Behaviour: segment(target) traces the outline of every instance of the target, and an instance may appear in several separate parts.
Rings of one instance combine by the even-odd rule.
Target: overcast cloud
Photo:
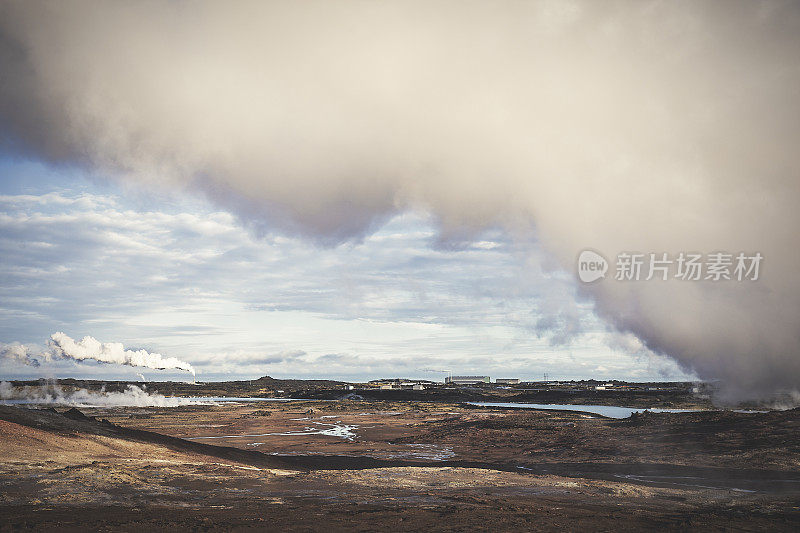
[[[122,342],[126,349],[146,349],[185,359],[197,368],[199,379],[272,375],[369,379],[382,375],[413,375],[435,379],[443,376],[419,371],[444,366],[454,371],[537,376],[544,372],[569,377],[592,375],[602,363],[610,375],[639,379],[683,376],[672,363],[662,372],[663,358],[607,347],[608,332],[591,310],[591,302],[579,300],[573,280],[561,271],[549,270],[535,240],[512,241],[500,230],[487,230],[470,242],[442,241],[428,215],[409,213],[395,217],[376,233],[360,241],[336,247],[318,246],[303,239],[273,234],[255,235],[228,213],[215,210],[204,201],[168,201],[153,197],[148,210],[140,209],[141,197],[129,202],[117,194],[94,194],[95,184],[76,178],[73,191],[32,193],[31,189],[49,187],[22,180],[29,165],[6,163],[5,193],[0,198],[0,341],[29,344],[34,354],[57,329],[76,339],[88,334],[104,342]],[[0,363],[12,375],[107,375],[132,379],[136,371],[105,365],[80,365],[67,361],[51,361],[36,369],[12,359],[13,350]],[[187,379],[179,373],[145,371],[150,379]]]
[[[108,2],[0,2],[0,143],[11,154],[78,170],[153,194],[207,198],[211,204],[188,209],[126,204],[112,198],[36,200],[11,199],[4,224],[11,243],[33,242],[21,260],[8,260],[9,311],[41,324],[53,317],[89,321],[111,342],[159,343],[158,352],[210,349],[214,335],[229,335],[232,349],[388,356],[434,351],[418,340],[434,338],[462,355],[515,354],[595,335],[606,327],[721,383],[730,399],[753,399],[797,388],[800,381],[800,248],[797,244],[800,154],[800,3],[740,0],[381,1]],[[757,283],[612,283],[584,285],[579,296],[567,281],[580,251],[588,247],[612,256],[624,251],[761,253],[765,265]],[[54,189],[69,198],[69,174]],[[249,236],[264,238],[261,250]]]

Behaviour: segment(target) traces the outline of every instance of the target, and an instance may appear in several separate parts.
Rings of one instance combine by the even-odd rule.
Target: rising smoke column
[[[49,345],[54,356],[78,361],[93,360],[105,363],[109,363],[163,370],[168,369],[174,369],[186,371],[195,375],[195,371],[190,364],[173,357],[164,358],[160,353],[150,353],[145,350],[125,350],[122,343],[103,343],[89,336],[84,337],[81,341],[76,341],[62,332],[52,333]]]
[[[761,252],[765,259],[758,283],[599,283],[582,288],[612,329],[637,336],[650,350],[670,355],[702,377],[723,379],[729,393],[743,399],[797,386],[800,379],[800,248],[796,245],[800,217],[800,98],[800,4],[793,2],[707,1],[403,2],[204,2],[0,3],[0,140],[52,161],[81,164],[147,187],[184,187],[201,191],[254,225],[266,224],[332,244],[362,236],[392,213],[411,208],[433,211],[447,234],[466,235],[497,224],[513,232],[532,230],[563,268],[572,270],[577,253],[588,246],[611,256],[620,252]]]

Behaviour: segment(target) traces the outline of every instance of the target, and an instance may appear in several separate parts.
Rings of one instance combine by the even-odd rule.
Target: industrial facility
[[[445,379],[445,383],[459,385],[474,385],[484,383],[490,384],[491,380],[489,376],[450,376]]]

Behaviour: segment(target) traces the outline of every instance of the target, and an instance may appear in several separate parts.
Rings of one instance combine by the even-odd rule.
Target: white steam
[[[92,337],[88,336],[79,341],[75,341],[70,337],[61,332],[55,332],[51,337],[50,346],[55,356],[79,361],[90,359],[105,363],[112,363],[130,366],[163,370],[168,369],[174,369],[186,371],[195,375],[195,370],[190,364],[173,357],[164,358],[160,353],[150,353],[145,350],[125,350],[121,343],[102,343]]]
[[[81,389],[66,391],[60,386],[53,384],[38,386],[13,387],[10,382],[0,382],[0,403],[13,404],[58,405],[82,407],[176,407],[186,405],[196,405],[209,403],[188,398],[166,397],[157,393],[149,393],[142,388],[129,384],[124,392],[107,392],[103,390],[97,392]]]
[[[403,0],[395,2],[7,2],[0,5],[0,139],[52,161],[82,164],[150,187],[174,186],[198,189],[255,225],[268,224],[334,243],[364,234],[392,212],[423,208],[438,215],[445,235],[465,236],[491,225],[504,225],[511,233],[534,227],[543,245],[570,271],[579,250],[590,247],[611,256],[620,252],[760,252],[765,257],[760,281],[751,283],[597,283],[586,289],[601,316],[618,332],[635,334],[649,350],[670,355],[702,377],[722,379],[729,393],[744,398],[796,387],[800,379],[800,208],[800,53],[800,6],[797,2],[709,1],[586,1],[492,2]]]
[[[0,359],[39,367],[42,361],[65,359],[75,360],[79,362],[89,360],[105,363],[162,370],[174,369],[189,372],[194,376],[195,371],[191,364],[173,357],[165,357],[157,353],[151,353],[144,350],[125,350],[122,343],[103,343],[89,336],[84,337],[81,341],[76,341],[62,332],[52,334],[46,349],[37,349],[18,343],[0,344]]]
[[[9,361],[35,367],[39,367],[41,363],[31,352],[31,351],[26,345],[16,342],[11,343],[0,343],[0,360]],[[40,356],[45,358],[49,358],[51,354],[42,352]]]

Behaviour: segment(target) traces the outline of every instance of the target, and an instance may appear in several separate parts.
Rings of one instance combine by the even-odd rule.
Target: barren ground
[[[237,404],[172,408],[84,409],[85,414],[109,420],[112,424],[54,412],[0,407],[0,527],[5,530],[169,529],[236,530],[249,529],[315,531],[538,529],[640,530],[652,528],[722,530],[797,530],[800,525],[800,418],[797,411],[762,414],[714,413],[650,415],[619,421],[566,412],[530,412],[466,409],[454,404],[343,401],[331,402]],[[168,439],[161,434],[190,440]]]

